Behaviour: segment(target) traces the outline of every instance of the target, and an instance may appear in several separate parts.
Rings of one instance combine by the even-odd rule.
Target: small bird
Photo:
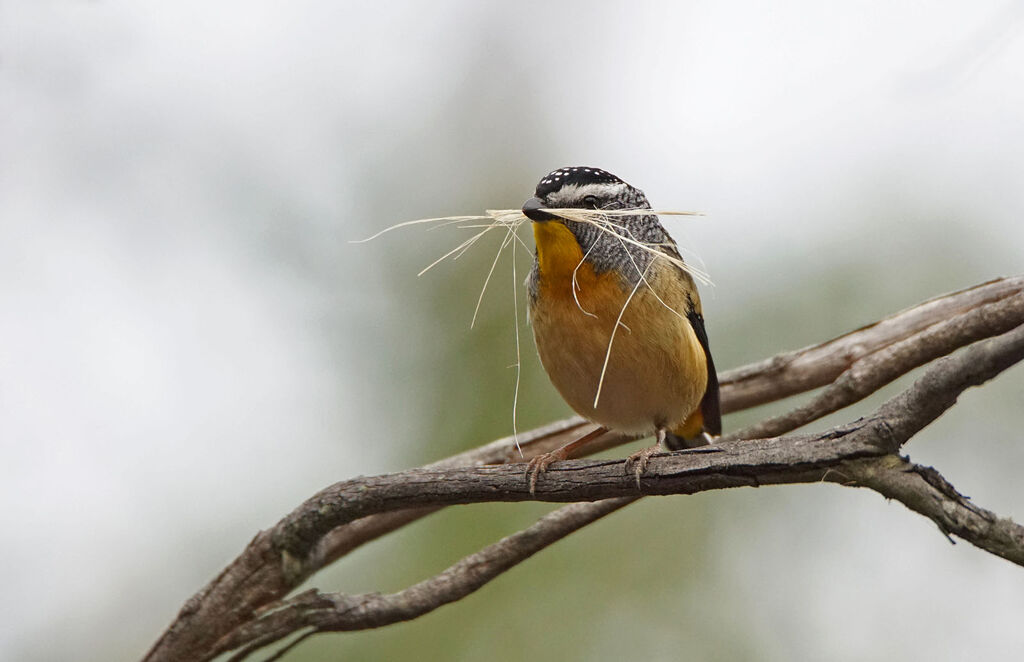
[[[594,211],[652,209],[644,193],[609,172],[593,167],[562,167],[539,181],[534,196],[525,202],[521,212],[531,220],[536,246],[535,259],[527,281],[530,319],[540,360],[558,392],[579,415],[601,426],[591,434],[532,460],[528,471],[531,493],[539,476],[552,462],[568,458],[572,452],[611,429],[639,437],[655,434],[656,444],[628,457],[625,468],[636,473],[637,486],[651,456],[661,450],[707,446],[711,435],[721,435],[719,386],[705,328],[699,294],[675,244],[655,214],[616,215],[582,214],[570,210]]]

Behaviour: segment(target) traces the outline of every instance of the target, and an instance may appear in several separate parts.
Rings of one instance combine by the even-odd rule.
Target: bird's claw
[[[530,460],[528,466],[526,473],[529,483],[529,491],[532,497],[535,493],[535,488],[539,475],[547,471],[548,466],[554,462],[566,459],[566,454],[559,449],[535,457]]]
[[[624,468],[625,474],[634,473],[636,482],[637,490],[641,490],[641,477],[646,471],[650,458],[656,454],[663,451],[659,443],[630,455],[625,461]]]

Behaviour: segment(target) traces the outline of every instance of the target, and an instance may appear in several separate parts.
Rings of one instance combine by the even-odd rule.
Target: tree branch
[[[307,627],[320,631],[360,630],[412,619],[466,596],[542,549],[600,518],[633,502],[639,498],[634,496],[588,503],[576,503],[551,512],[526,529],[513,534],[461,560],[440,574],[397,593],[383,595],[375,593],[358,595],[324,594],[314,589],[297,596],[281,604],[275,611],[236,630],[229,639],[220,643],[223,650],[232,650],[244,643],[248,644],[237,659],[243,659],[249,652]]]
[[[716,447],[655,456],[641,480],[642,494],[688,494],[720,488],[824,481],[871,488],[932,519],[946,535],[953,534],[1024,567],[1024,527],[971,504],[932,468],[922,467],[894,454],[903,444],[952,405],[965,389],[987,381],[1024,357],[1024,325],[1004,335],[975,345],[958,355],[938,362],[907,390],[885,402],[871,417],[818,434],[722,443]],[[411,619],[470,594],[495,577],[549,545],[593,521],[636,500],[635,478],[617,461],[571,461],[554,464],[535,490],[542,500],[588,499],[594,503],[576,503],[550,513],[532,526],[463,559],[439,575],[394,594],[324,594],[314,590],[282,603],[274,612],[245,626],[222,644],[227,651],[257,640],[260,647],[307,627],[319,631],[359,630]],[[490,501],[519,501],[530,496],[519,467],[492,466],[436,472],[415,470],[379,477],[372,482],[360,479],[333,486],[307,502],[305,511],[284,524],[287,537],[312,524],[302,521],[304,515],[324,526],[320,518],[356,517],[367,510],[401,508],[410,503],[445,504]]]
[[[830,476],[829,480],[855,486],[866,487],[880,493],[887,498],[901,502],[909,509],[931,519],[947,537],[952,534],[980,548],[1024,567],[1024,527],[1007,518],[1000,518],[990,511],[974,505],[933,468],[912,463],[907,458],[891,455],[868,462],[854,463],[843,468],[843,476]]]
[[[964,314],[984,305],[1001,301],[1024,292],[1024,276],[997,279],[954,293],[940,296],[824,343],[776,356],[724,374],[721,379],[723,391],[728,394],[729,407],[722,407],[727,413],[767,403],[829,384],[859,359],[916,336],[933,325]]]
[[[1024,325],[1003,335],[973,346],[958,355],[941,360],[911,387],[883,404],[872,416],[816,435],[799,435],[720,443],[715,446],[656,456],[640,480],[641,494],[686,494],[735,486],[814,481],[842,461],[894,453],[917,432],[954,404],[961,391],[987,380],[1024,358]],[[419,469],[340,482],[319,492],[279,523],[274,529],[273,543],[290,564],[301,563],[319,539],[335,527],[369,515],[413,507],[506,501],[588,501],[637,495],[636,481],[619,460],[587,461],[573,460],[552,465],[538,483],[532,496],[521,465],[498,465],[445,469]]]
[[[807,424],[857,402],[911,370],[978,340],[1008,331],[1019,325],[1024,317],[1024,294],[1016,294],[996,302],[985,304],[954,317],[925,328],[911,337],[871,350],[863,349],[860,355],[820,393],[809,402],[783,415],[768,419],[726,436],[730,440],[778,435]]]
[[[447,504],[489,500],[528,500],[522,467],[478,466],[485,463],[507,462],[513,456],[514,440],[507,438],[410,472],[341,483],[318,494],[270,531],[258,533],[240,557],[189,602],[147,656],[148,660],[208,659],[219,652],[264,645],[278,638],[274,624],[293,617],[292,600],[314,600],[308,593],[283,603],[276,601],[319,568],[357,546]],[[721,375],[723,407],[728,412],[824,385],[845,373],[855,386],[841,390],[845,398],[821,400],[811,421],[837,402],[853,402],[893,377],[884,377],[897,369],[899,374],[977,338],[991,336],[1024,323],[1021,302],[1024,277],[999,280],[930,301],[836,339]],[[955,394],[936,408],[934,397],[904,402],[901,407],[916,407],[926,423],[912,424],[891,412],[816,436],[793,436],[733,444],[726,442],[712,452],[693,452],[654,458],[642,482],[643,493],[683,493],[734,486],[833,479],[841,473],[892,498],[907,495],[907,506],[932,518],[933,512],[910,504],[918,493],[893,476],[923,476],[927,472],[883,471],[869,464],[890,459],[892,450],[955,401]],[[636,498],[636,482],[624,476],[620,462],[566,462],[554,464],[538,485],[537,498],[554,501],[625,498],[618,508]],[[590,430],[590,425],[575,417],[519,436],[526,458],[551,449]],[[959,386],[939,388],[942,394],[956,393],[1006,365],[993,363]],[[968,540],[980,530],[974,520],[958,526],[944,520],[939,526]],[[547,532],[576,530],[555,525],[562,508],[544,519]],[[580,504],[573,517],[597,516],[599,504]],[[319,629],[351,629],[330,621],[297,621]],[[404,592],[389,597],[379,605],[407,604]],[[527,556],[522,556],[507,566],[490,562],[469,567],[507,569]],[[809,419],[805,412],[776,427],[781,428]],[[900,397],[930,388],[924,379]],[[620,435],[606,435],[607,447],[626,441]],[[316,594],[317,606],[337,602]],[[359,596],[346,596],[342,603],[351,607]],[[1014,351],[1000,345],[1002,361]],[[972,368],[956,358],[958,371]],[[442,489],[454,480],[460,491]],[[392,608],[381,606],[374,618]],[[364,613],[366,609],[351,609],[347,613]]]
[[[957,329],[961,343],[948,343],[931,351],[931,357],[944,355],[975,340],[994,335],[1023,322],[1019,299],[1024,293],[1024,276],[994,280],[987,283],[933,299],[830,341],[781,354],[764,361],[720,374],[723,411],[732,412],[788,397],[799,392],[830,384],[834,380],[875,370],[882,361],[870,362],[871,357],[884,358],[888,349],[903,344],[912,346],[935,326],[949,324],[966,315],[971,315],[970,323]],[[572,417],[517,435],[523,454],[519,456],[514,437],[507,437],[428,465],[433,468],[513,462],[530,458],[558,447],[591,431],[594,426],[579,417]],[[312,573],[361,545],[418,518],[399,518],[389,514],[370,516],[366,521],[340,526],[320,541],[308,567]],[[750,429],[723,437],[729,439],[761,437],[783,434],[870,395],[870,384],[864,383],[854,389],[843,389],[845,396],[841,404],[831,400],[822,403],[809,415],[805,413],[759,431]],[[611,432],[588,449],[593,453],[631,441],[629,437]],[[1008,318],[989,329],[987,316],[972,313],[983,306],[995,314],[1003,307],[1012,308]],[[889,367],[903,374],[924,362],[903,361],[896,355]],[[813,361],[824,356],[831,356],[826,364],[818,365]],[[780,386],[775,390],[771,377],[778,375]],[[875,389],[892,379],[877,379]],[[424,509],[419,516],[431,513],[435,509]],[[941,333],[932,342],[941,343]]]

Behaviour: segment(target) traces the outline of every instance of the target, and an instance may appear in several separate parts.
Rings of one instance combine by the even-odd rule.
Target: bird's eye
[[[585,197],[584,196],[583,201],[584,205],[591,208],[597,209],[598,199],[595,195],[589,195]]]

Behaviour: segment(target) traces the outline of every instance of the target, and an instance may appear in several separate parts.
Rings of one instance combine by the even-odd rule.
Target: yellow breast
[[[537,245],[538,277],[536,296],[531,302],[531,318],[538,351],[543,364],[557,390],[576,412],[604,426],[628,433],[647,434],[662,426],[672,428],[680,425],[698,407],[707,383],[706,358],[687,317],[688,295],[697,301],[697,294],[689,277],[665,259],[654,259],[645,279],[634,291],[631,280],[613,270],[597,273],[588,261],[571,231],[561,223],[553,221],[532,224]]]
[[[575,236],[565,225],[559,222],[533,223],[539,269],[538,297],[545,300],[551,305],[577,306],[586,310],[580,298],[586,299],[589,305],[603,307],[620,305],[622,300],[622,277],[610,270],[597,275],[591,263],[583,260],[584,254]]]

